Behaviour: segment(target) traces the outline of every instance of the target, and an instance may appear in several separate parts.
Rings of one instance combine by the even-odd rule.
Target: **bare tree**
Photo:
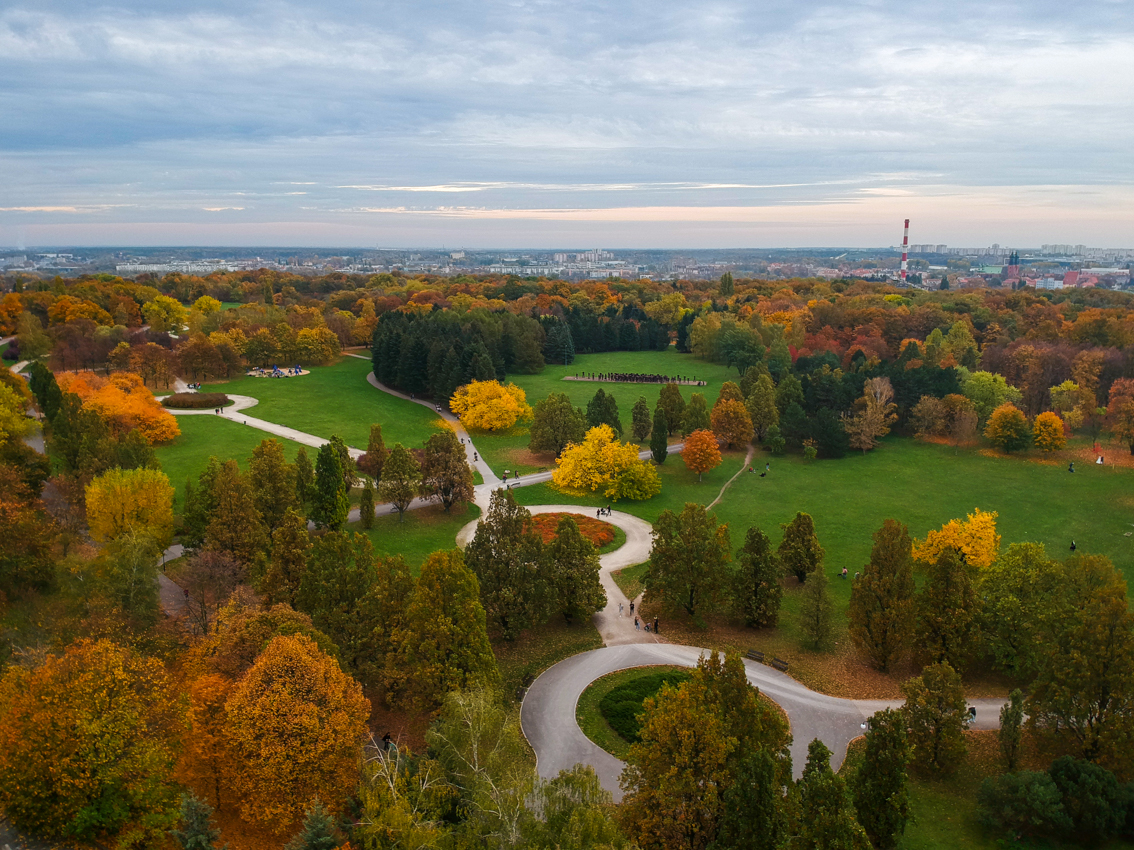
[[[210,623],[215,623],[217,610],[224,604],[243,580],[245,571],[241,563],[227,553],[214,550],[204,549],[189,557],[186,567],[180,573],[180,583],[187,595],[187,613],[196,630],[203,634],[209,634]]]

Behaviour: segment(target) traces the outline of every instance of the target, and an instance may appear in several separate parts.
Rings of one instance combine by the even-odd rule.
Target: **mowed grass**
[[[416,578],[420,573],[421,564],[433,552],[456,549],[456,533],[466,524],[480,516],[480,510],[472,504],[460,508],[455,507],[447,515],[439,505],[407,511],[404,516],[404,521],[399,522],[397,514],[376,517],[372,529],[364,531],[356,521],[345,526],[347,531],[364,533],[370,538],[376,554],[387,556],[402,555]]]
[[[689,668],[659,665],[633,668],[613,672],[597,679],[588,686],[580,696],[576,708],[576,719],[582,731],[592,742],[618,758],[625,759],[628,754],[631,744],[609,723],[600,706],[603,700],[613,692],[627,689],[633,693],[636,709],[639,713],[645,697],[655,695],[665,680],[675,687],[690,678]]]
[[[246,395],[258,399],[259,403],[247,411],[251,416],[299,430],[325,439],[335,435],[341,436],[348,445],[365,450],[368,444],[370,424],[382,424],[384,442],[388,448],[398,442],[408,447],[419,447],[429,435],[439,429],[439,417],[424,406],[382,392],[368,383],[367,375],[372,371],[370,361],[345,356],[335,364],[323,367],[311,367],[310,375],[279,379],[241,376],[226,382],[206,385],[202,391]]]

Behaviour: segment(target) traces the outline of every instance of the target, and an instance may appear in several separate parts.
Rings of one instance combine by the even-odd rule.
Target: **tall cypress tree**
[[[852,587],[849,613],[851,638],[860,651],[880,670],[887,671],[891,663],[905,651],[912,636],[914,617],[914,599],[915,589],[912,570],[911,540],[905,526],[889,518],[874,535],[870,561]]]
[[[312,498],[314,486],[314,470],[305,447],[301,446],[298,450],[295,463],[296,485],[296,494],[300,512],[306,511],[308,501]]]
[[[632,435],[634,440],[639,443],[644,442],[650,434],[651,428],[651,418],[648,403],[644,396],[639,398],[632,409]]]
[[[345,522],[349,513],[349,502],[338,452],[332,443],[326,443],[319,450],[316,460],[314,485],[310,498],[311,502],[310,519],[320,528],[339,530]]]
[[[907,770],[910,759],[910,750],[906,727],[906,719],[900,710],[885,709],[874,714],[870,720],[865,742],[866,746],[863,760],[852,781],[852,790],[858,819],[876,850],[892,850],[898,846],[910,816],[910,806]]]
[[[737,568],[734,574],[734,604],[748,627],[773,627],[777,624],[783,589],[780,581],[782,570],[778,557],[772,549],[769,538],[757,527],[750,527],[747,533],[745,543],[737,552]]]
[[[368,478],[365,482],[361,496],[359,509],[360,513],[360,524],[363,529],[369,530],[373,527],[375,516],[375,493],[372,481]]]
[[[669,428],[665,412],[659,403],[654,415],[650,443],[651,452],[654,462],[660,465],[664,463],[668,454],[668,442]]]

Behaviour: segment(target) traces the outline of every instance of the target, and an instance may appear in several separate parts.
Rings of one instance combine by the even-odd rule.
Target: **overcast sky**
[[[969,246],[1068,243],[1134,247],[1134,0],[1038,0],[1034,2],[722,2],[619,0],[604,2],[313,2],[141,0],[103,4],[73,0],[6,0],[0,4],[0,246],[120,244],[526,247],[675,247],[874,246],[900,243],[902,218],[911,217],[911,241]]]

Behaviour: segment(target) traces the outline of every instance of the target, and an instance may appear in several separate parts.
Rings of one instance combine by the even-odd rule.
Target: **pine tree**
[[[307,554],[311,546],[305,518],[294,510],[289,510],[273,535],[271,558],[260,588],[272,603],[283,603],[294,606],[296,594],[306,570]]]
[[[285,846],[285,850],[336,850],[342,843],[336,836],[336,830],[333,818],[317,798],[307,810],[303,827],[299,833]]]
[[[279,526],[286,512],[296,506],[297,492],[295,469],[287,463],[282,445],[276,439],[265,439],[254,449],[250,465],[250,478],[257,507],[270,534]]]
[[[267,549],[267,537],[248,476],[241,472],[235,460],[227,460],[220,466],[211,487],[211,497],[212,507],[205,535],[205,543],[209,548],[228,553],[245,565],[250,565]]]
[[[375,482],[380,481],[383,466],[388,455],[384,442],[381,424],[371,424],[367,450],[358,460],[356,464],[359,470],[372,478]]]
[[[907,768],[910,760],[910,750],[906,727],[906,719],[900,710],[885,709],[874,714],[868,723],[863,760],[852,780],[852,789],[857,816],[876,850],[893,850],[898,846],[910,816]]]
[[[582,535],[576,521],[569,516],[563,516],[558,523],[555,539],[544,548],[545,571],[554,587],[559,607],[568,623],[589,617],[596,611],[602,610],[606,603],[606,594],[599,580],[599,557],[595,546]]]
[[[807,764],[796,789],[799,801],[799,831],[790,844],[792,848],[811,850],[815,848],[838,848],[842,850],[871,850],[870,842],[863,827],[857,821],[845,780],[832,771],[830,765],[831,751],[816,738],[809,744]]]
[[[747,533],[745,543],[737,552],[737,569],[734,575],[734,604],[748,627],[773,627],[777,624],[783,589],[781,584],[782,568],[767,536],[757,527],[750,527]]]
[[[799,582],[805,582],[809,574],[821,569],[825,553],[817,538],[812,517],[808,514],[799,511],[788,524],[780,524],[785,535],[778,548],[778,555],[786,573],[795,575]]]
[[[227,844],[218,849],[216,843],[220,836],[220,831],[212,823],[213,810],[211,806],[197,797],[193,792],[189,791],[182,795],[181,806],[181,828],[171,830],[170,834],[177,842],[183,850],[226,850]]]
[[[968,568],[962,555],[951,547],[946,547],[928,569],[928,575],[917,601],[916,643],[932,662],[947,662],[952,669],[961,671],[968,660],[977,636],[976,621],[979,602],[973,589]]]
[[[569,397],[564,393],[552,393],[537,403],[533,409],[533,419],[529,430],[531,435],[529,447],[533,452],[554,452],[557,458],[570,443],[582,443],[587,429],[587,419],[580,409],[573,406]]]
[[[711,419],[703,393],[692,393],[689,402],[685,407],[682,419],[682,433],[688,435],[699,430],[711,430]]]
[[[855,580],[851,593],[849,616],[850,620],[850,637],[858,649],[881,671],[887,671],[891,663],[906,650],[913,633],[915,589],[912,568],[912,544],[906,527],[894,520],[887,520],[875,534],[870,563],[865,566],[861,577]]]
[[[815,648],[819,649],[829,641],[832,629],[833,604],[830,597],[829,584],[825,569],[817,569],[810,576],[804,587],[801,604],[800,618],[803,631],[811,640]]]
[[[674,434],[681,430],[686,404],[678,385],[673,383],[667,383],[660,391],[658,405],[664,412],[670,435]]]
[[[371,479],[366,478],[361,496],[359,509],[360,513],[360,524],[363,529],[368,530],[373,528],[375,516],[375,492]]]
[[[912,750],[912,761],[916,768],[927,775],[948,774],[954,770],[966,752],[966,745],[963,733],[967,724],[967,707],[960,676],[946,663],[935,663],[924,668],[921,675],[904,682],[901,689],[907,700],[902,710],[908,725],[909,740]]]
[[[999,746],[1002,762],[1006,771],[1010,773],[1015,772],[1019,767],[1022,739],[1022,725],[1024,712],[1022,692],[1018,689],[1013,689],[1009,696],[1009,701],[1000,710],[1000,725],[998,735]]]
[[[399,513],[399,522],[404,521],[404,514],[420,490],[422,480],[420,467],[414,457],[405,447],[398,443],[391,450],[383,469],[383,477],[379,484],[378,494],[381,501],[391,503]]]
[[[668,454],[668,443],[669,427],[665,412],[659,403],[655,411],[653,421],[650,439],[650,446],[652,458],[656,464],[664,464]]]
[[[776,774],[776,765],[770,755],[761,749],[747,753],[737,764],[735,778],[725,789],[721,797],[721,808],[716,837],[707,850],[779,850],[787,832],[780,786]]]
[[[623,430],[621,423],[616,400],[612,394],[607,394],[601,387],[587,405],[587,418],[589,426],[593,428],[601,424],[608,424],[620,438]]]
[[[308,501],[313,497],[314,487],[314,471],[305,447],[301,446],[298,450],[295,463],[296,483],[296,494],[300,511],[305,512]]]
[[[335,530],[341,529],[348,516],[350,506],[339,455],[334,445],[326,443],[319,450],[316,460],[314,486],[310,496],[311,506],[309,517],[320,528]]]
[[[648,438],[651,428],[651,417],[648,403],[644,396],[639,398],[632,409],[632,432],[633,440],[638,443],[642,443]]]

